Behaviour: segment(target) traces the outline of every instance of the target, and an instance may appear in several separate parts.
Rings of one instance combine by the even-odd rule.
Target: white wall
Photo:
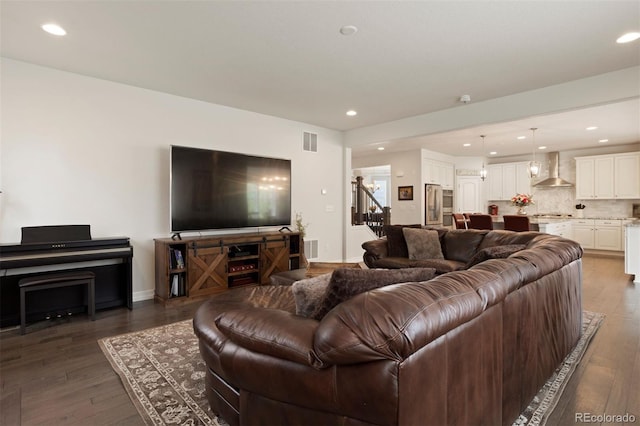
[[[421,150],[412,150],[414,151],[394,152],[376,155],[353,158],[352,163],[353,169],[385,165],[391,165],[391,196],[390,194],[391,220],[391,224],[408,224],[423,223],[424,219],[423,198],[424,186],[422,182],[422,161]],[[405,200],[398,200],[398,186],[413,186],[414,195],[413,200],[409,201]]]
[[[319,240],[319,260],[335,260],[344,258],[343,235],[345,203],[344,152],[341,133],[301,123],[64,72],[2,58],[1,88],[2,115],[0,173],[0,241],[6,243],[20,242],[20,228],[24,226],[70,224],[91,224],[93,237],[129,236],[134,247],[134,301],[150,296],[154,287],[153,238],[169,236],[169,148],[171,144],[223,150],[292,159],[292,215],[299,211],[309,225],[306,238]],[[318,153],[302,152],[302,131],[318,133]]]

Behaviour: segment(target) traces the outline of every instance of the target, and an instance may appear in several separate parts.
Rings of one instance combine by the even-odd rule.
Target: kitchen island
[[[634,283],[639,284],[640,282],[640,219],[625,225],[625,273],[628,274],[634,275]]]

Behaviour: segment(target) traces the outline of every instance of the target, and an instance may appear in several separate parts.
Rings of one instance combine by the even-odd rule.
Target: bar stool
[[[489,230],[493,230],[493,222],[491,216],[487,214],[472,214],[468,216],[470,220],[469,224],[469,228],[472,229]]]
[[[504,229],[518,232],[529,231],[530,229],[530,224],[529,217],[522,215],[503,215],[504,223]]]
[[[87,307],[88,315],[92,321],[95,320],[95,274],[92,272],[74,272],[72,273],[64,273],[40,275],[21,279],[18,283],[20,291],[20,331],[23,336],[26,331],[26,293],[47,289],[83,285],[87,285]]]

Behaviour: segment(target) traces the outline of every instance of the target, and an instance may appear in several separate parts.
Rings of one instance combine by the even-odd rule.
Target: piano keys
[[[91,238],[88,225],[67,225],[63,226],[29,227],[22,229],[22,241],[18,244],[0,244],[0,327],[19,324],[19,296],[18,281],[25,277],[62,270],[87,270],[96,273],[96,310],[123,306],[132,309],[132,264],[133,250],[128,237]],[[39,297],[44,300],[30,300],[28,318],[37,320],[54,310],[68,312],[76,311],[84,306],[78,295],[78,288],[56,289]]]

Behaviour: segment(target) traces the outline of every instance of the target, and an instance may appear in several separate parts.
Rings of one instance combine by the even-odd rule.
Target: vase
[[[519,206],[517,212],[518,215],[524,215],[528,214],[526,212],[525,206]]]

